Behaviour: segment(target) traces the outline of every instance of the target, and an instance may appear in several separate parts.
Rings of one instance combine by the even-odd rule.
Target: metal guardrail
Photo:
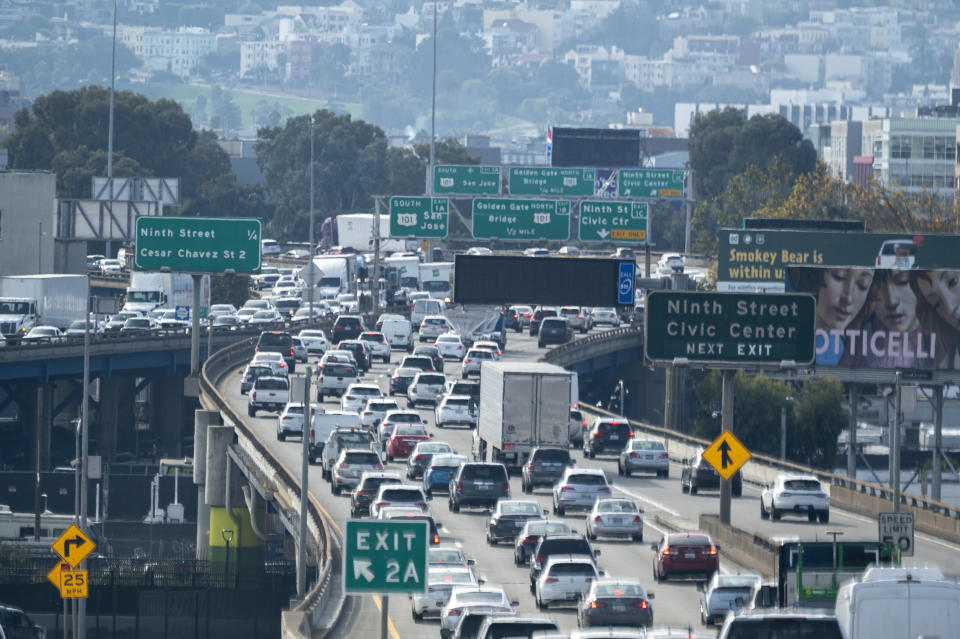
[[[585,354],[601,344],[616,341],[643,339],[643,331],[641,327],[623,326],[601,333],[594,333],[558,346],[549,350],[541,359],[542,361],[563,366],[588,358],[579,356]],[[610,350],[615,350],[612,344]]]
[[[201,401],[224,415],[226,421],[232,422],[239,436],[246,438],[254,449],[265,459],[277,476],[299,499],[301,490],[298,478],[276,459],[258,435],[247,426],[243,418],[229,404],[219,392],[216,385],[224,375],[250,359],[253,353],[254,345],[245,339],[213,354],[203,365],[200,380],[202,394]],[[321,561],[319,568],[318,580],[308,592],[304,600],[296,606],[295,611],[304,612],[314,607],[324,595],[333,573],[334,559],[329,538],[331,533],[322,515],[319,502],[313,495],[309,495],[308,506],[309,516],[320,533],[316,541]]]

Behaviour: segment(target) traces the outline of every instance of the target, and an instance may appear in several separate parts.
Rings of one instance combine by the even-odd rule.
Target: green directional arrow
[[[427,521],[423,519],[387,520],[364,520],[347,520],[344,539],[343,574],[344,589],[345,593],[376,593],[385,594],[425,592],[427,580],[427,556],[429,544],[429,530]]]

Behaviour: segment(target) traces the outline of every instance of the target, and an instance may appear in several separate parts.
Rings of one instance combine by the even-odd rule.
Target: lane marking
[[[388,629],[390,634],[393,639],[401,639],[397,629],[392,619],[388,614],[387,620],[388,622]],[[378,609],[382,611],[382,604],[381,599],[379,595],[371,595],[374,602]]]
[[[683,516],[679,513],[660,503],[636,493],[626,490],[616,484],[612,487],[618,491],[652,506],[674,517],[682,518]]]

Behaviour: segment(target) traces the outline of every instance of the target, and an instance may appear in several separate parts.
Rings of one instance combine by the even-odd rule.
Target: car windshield
[[[423,500],[423,496],[419,489],[401,488],[389,488],[383,490],[381,496],[382,500],[393,502],[418,502]]]
[[[550,568],[549,573],[552,576],[560,575],[577,576],[596,576],[596,570],[592,563],[584,562],[579,562],[575,563],[564,563],[556,564]]]
[[[545,633],[556,632],[558,628],[555,622],[547,620],[542,621],[508,622],[491,624],[485,636],[488,639],[529,639],[535,632],[540,631]]]
[[[416,425],[405,425],[401,424],[396,426],[395,434],[399,436],[427,436],[426,430],[422,426]]]
[[[503,601],[502,593],[485,591],[475,591],[471,592],[461,592],[456,594],[458,603],[468,603],[472,604],[483,603],[497,604]]]
[[[451,549],[430,549],[429,554],[429,563],[463,563],[463,558],[462,554],[459,550]]]
[[[261,390],[287,390],[288,386],[287,381],[279,378],[258,378],[256,385],[256,389]]]
[[[500,506],[501,506],[500,510],[502,515],[524,515],[537,516],[541,514],[541,510],[537,504],[528,502],[501,502]]]
[[[352,432],[338,433],[336,436],[337,441],[342,445],[357,444],[364,444],[368,443],[372,440],[372,436],[367,433],[356,431],[350,431]]]
[[[466,357],[476,359],[493,359],[493,353],[488,350],[476,349],[470,351]]]
[[[267,332],[260,335],[258,346],[284,346],[289,347],[291,340],[290,334],[286,333],[279,333]],[[256,316],[260,316],[263,311],[256,313]]]
[[[432,468],[456,468],[467,460],[465,457],[454,456],[434,455],[431,461]]]
[[[378,455],[373,452],[347,452],[344,456],[344,462],[348,464],[369,465],[374,465],[380,462]]]
[[[333,363],[328,363],[323,368],[322,374],[325,376],[338,377],[356,377],[356,372],[354,368],[348,365]]]
[[[395,423],[422,423],[422,417],[417,413],[404,412],[406,413],[397,413],[387,416],[387,421]]]
[[[474,583],[471,573],[467,570],[439,570],[433,569],[429,571],[428,580],[431,585],[453,584],[470,584]]]
[[[433,385],[441,385],[444,383],[445,379],[443,375],[435,374],[423,375],[425,374],[420,374],[418,378],[418,383]]]
[[[566,483],[570,484],[598,486],[605,485],[607,483],[604,476],[597,474],[572,474],[567,477]]]
[[[455,407],[468,407],[470,402],[469,398],[447,398],[444,402],[444,406]]]
[[[660,451],[665,450],[663,443],[658,441],[644,440],[640,440],[631,442],[631,450],[651,450]]]
[[[263,375],[269,375],[272,371],[271,367],[261,366],[256,366],[252,367],[247,367],[247,376],[257,377]]]
[[[571,532],[569,526],[564,523],[558,522],[530,522],[527,529],[528,534],[533,535],[564,534]]]
[[[843,639],[836,619],[812,619],[775,617],[768,619],[753,619],[745,618],[731,624],[726,635],[728,639]]]
[[[632,502],[628,500],[603,500],[598,503],[598,512],[614,512],[618,513],[627,512],[633,513],[638,511],[637,506]]]
[[[373,387],[353,387],[349,392],[350,395],[359,396],[365,396],[369,397],[374,396],[378,396],[383,395],[379,388]]]
[[[455,336],[441,336],[437,338],[438,342],[458,344],[460,343],[459,337]]]
[[[274,311],[263,310],[265,311],[257,311],[252,317],[256,319],[261,319],[270,318],[274,317]]]
[[[645,597],[645,591],[639,584],[619,583],[613,584],[598,584],[595,590],[596,596],[611,597]]]
[[[532,461],[538,462],[559,463],[565,464],[570,462],[570,455],[568,451],[559,449],[540,449],[534,453]]]
[[[819,481],[813,480],[789,480],[784,482],[784,488],[789,490],[810,491],[819,491],[821,488]]]
[[[501,465],[485,464],[475,464],[464,467],[462,479],[478,480],[503,481],[507,481],[508,479],[505,468]]]
[[[450,445],[445,443],[438,442],[436,443],[428,443],[420,444],[417,449],[418,453],[431,453],[452,452]]]

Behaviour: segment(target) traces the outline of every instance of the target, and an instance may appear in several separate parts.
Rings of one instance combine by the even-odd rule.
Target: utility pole
[[[315,321],[314,314],[315,279],[314,248],[315,239],[314,236],[314,121],[313,114],[310,114],[310,178],[309,182],[310,188],[309,245],[308,290],[309,325],[313,325]]]
[[[721,431],[733,431],[735,370],[725,368],[722,372],[722,396],[721,419]],[[732,480],[720,480],[720,522],[727,525],[731,523]]]
[[[900,456],[900,435],[902,423],[902,373],[898,369],[895,374],[895,402],[894,431],[892,435],[891,447],[893,459],[891,474],[894,504],[893,503],[894,513],[900,513],[901,492],[900,469],[901,465]]]

